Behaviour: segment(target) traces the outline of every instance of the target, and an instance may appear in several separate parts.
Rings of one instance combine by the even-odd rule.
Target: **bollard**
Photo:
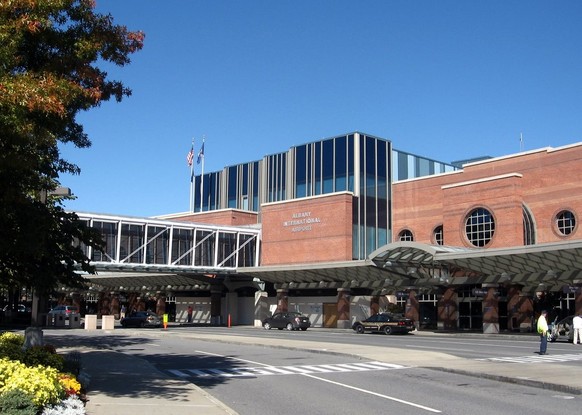
[[[168,322],[168,314],[163,314],[163,324],[164,330],[167,330]]]

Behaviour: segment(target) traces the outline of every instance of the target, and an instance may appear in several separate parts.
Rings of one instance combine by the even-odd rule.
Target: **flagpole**
[[[200,195],[200,212],[204,211],[203,210],[203,188],[204,164],[205,160],[204,153],[204,149],[205,137],[203,134],[202,146],[198,158],[199,156],[199,161],[201,161],[201,176]],[[200,159],[201,156],[201,160]]]
[[[194,172],[194,165],[193,161],[194,153],[194,138],[192,138],[192,143],[190,152],[188,155],[188,163],[190,167],[190,197],[189,195],[190,209],[189,207],[190,212],[194,212],[194,197],[195,193]]]

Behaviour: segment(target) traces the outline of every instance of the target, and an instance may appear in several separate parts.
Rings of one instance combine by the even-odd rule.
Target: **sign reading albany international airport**
[[[345,261],[352,259],[352,234],[353,230],[352,221],[353,211],[352,206],[353,194],[345,192],[323,195],[283,202],[277,202],[263,205],[261,215],[262,225],[262,252],[261,259],[263,265],[274,265],[312,262]]]
[[[283,222],[283,227],[289,228],[293,232],[297,232],[312,231],[314,226],[321,223],[321,218],[317,216],[312,215],[312,211],[306,211],[302,212],[293,213],[291,218],[288,220]]]

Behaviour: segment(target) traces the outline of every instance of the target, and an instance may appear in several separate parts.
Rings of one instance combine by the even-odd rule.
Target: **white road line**
[[[504,363],[540,363],[557,362],[578,361],[582,360],[582,354],[565,354],[561,355],[551,355],[529,356],[504,357],[482,358],[475,360],[482,361],[488,361]]]
[[[258,367],[235,367],[211,368],[189,369],[167,369],[167,371],[177,377],[184,378],[194,375],[194,376],[207,377],[211,376],[234,377],[268,375],[286,375],[301,374],[324,373],[342,373],[402,369],[407,367],[405,366],[380,362],[357,362],[357,363],[309,365],[291,366],[276,367],[276,366],[265,365]]]
[[[283,368],[272,366],[267,366],[266,369],[270,370],[268,371],[276,372],[280,374],[288,375],[291,374],[295,374],[295,373],[288,370],[283,369]]]
[[[329,383],[338,386],[354,390],[363,393],[369,394],[375,396],[407,405],[411,406],[431,412],[436,413],[441,413],[442,411],[404,400],[386,395],[374,392],[356,387],[322,378],[313,375],[305,374],[302,376],[305,376],[317,380]]]

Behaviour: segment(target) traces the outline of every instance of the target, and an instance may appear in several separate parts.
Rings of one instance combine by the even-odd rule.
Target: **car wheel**
[[[292,323],[288,323],[286,327],[287,330],[290,331],[294,330],[293,324]]]
[[[361,325],[357,325],[355,331],[359,334],[363,334],[364,332],[364,327]]]
[[[264,329],[269,330],[271,329],[271,324],[267,322],[266,321],[263,325]]]
[[[383,333],[387,335],[393,334],[392,333],[392,328],[389,326],[385,326],[383,329]]]

